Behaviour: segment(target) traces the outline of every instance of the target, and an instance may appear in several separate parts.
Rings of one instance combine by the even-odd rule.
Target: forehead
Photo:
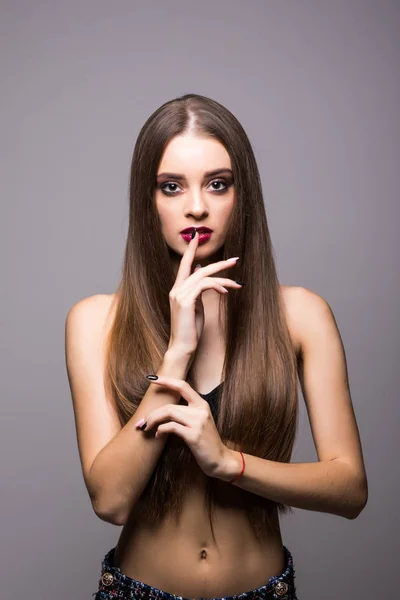
[[[220,167],[231,168],[231,162],[229,154],[223,145],[217,139],[210,137],[201,137],[190,134],[175,136],[167,145],[159,165],[158,172],[167,171],[175,171],[179,168],[180,172],[184,171],[188,173],[191,172],[212,170]]]

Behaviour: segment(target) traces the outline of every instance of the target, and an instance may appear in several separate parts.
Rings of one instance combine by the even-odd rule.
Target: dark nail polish
[[[242,286],[243,286],[247,285],[243,282],[236,280],[235,281],[235,282]]]
[[[158,376],[154,375],[147,375],[146,378],[150,380],[157,380],[158,378]]]
[[[194,228],[191,234],[191,239],[193,239],[195,237],[197,229],[196,231],[196,228]]]
[[[146,426],[147,426],[147,422],[145,422],[141,427],[140,425],[139,429],[144,430],[145,430]]]

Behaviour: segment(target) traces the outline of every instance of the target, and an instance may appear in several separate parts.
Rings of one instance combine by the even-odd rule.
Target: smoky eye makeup
[[[178,186],[179,185],[173,182],[164,182],[162,183],[158,183],[157,185],[157,189],[163,192],[164,194],[169,195],[176,195]],[[166,189],[170,186],[171,186],[176,189]]]
[[[210,183],[211,187],[213,184],[217,184],[219,188],[212,188],[213,191],[217,193],[225,193],[232,185],[233,181],[231,180],[229,181],[221,179],[217,179],[219,180],[214,180]],[[221,184],[224,187],[220,187]]]
[[[221,195],[227,192],[233,184],[233,179],[228,180],[219,178],[220,179],[215,179],[209,182],[208,187],[211,186],[211,191],[215,193]],[[170,181],[158,182],[155,189],[162,191],[165,195],[172,196],[177,194],[179,186],[176,182]],[[217,185],[217,188],[213,187],[213,185]],[[171,188],[172,186],[172,190],[167,188]]]

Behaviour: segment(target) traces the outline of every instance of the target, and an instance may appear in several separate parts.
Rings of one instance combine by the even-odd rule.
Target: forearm
[[[363,508],[367,500],[367,491],[366,484],[357,481],[353,472],[349,465],[340,460],[322,461],[311,463],[284,463],[267,460],[243,453],[245,461],[245,469],[243,475],[233,484],[246,490],[277,502],[294,507],[339,515],[349,519],[355,519]],[[240,472],[242,465],[242,460],[239,452],[227,449],[226,459],[217,477],[225,481],[230,481]]]
[[[169,436],[158,439],[153,436],[143,436],[140,430],[135,428],[135,423],[158,407],[172,403],[179,404],[180,394],[175,391],[150,385],[133,416],[120,431],[102,450],[96,458],[91,468],[89,477],[92,502],[95,512],[103,519],[118,524],[123,524],[130,510],[140,497],[148,482],[155,468]],[[177,351],[172,348],[167,350],[162,363],[155,374],[172,376],[182,379],[186,379],[191,360],[189,355]]]

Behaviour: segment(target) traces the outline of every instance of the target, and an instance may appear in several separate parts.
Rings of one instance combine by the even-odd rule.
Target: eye
[[[170,190],[166,189],[166,186],[175,186],[175,188],[178,188],[178,185],[176,183],[172,182],[166,182],[166,183],[159,185],[158,188],[161,189],[162,192],[167,195],[176,195],[176,191],[178,190],[174,189]]]
[[[172,182],[164,182],[156,187],[161,190],[164,194],[170,196],[177,195],[179,189],[180,189],[177,183],[170,181]],[[213,192],[220,194],[225,193],[233,182],[228,183],[222,179],[214,180],[209,184],[216,187],[211,188]]]
[[[211,185],[215,185],[214,184],[218,185],[222,185],[225,187],[219,187],[217,190],[214,186],[213,191],[214,191],[218,193],[222,193],[226,192],[229,186],[226,181],[222,180],[215,180],[211,182]]]

